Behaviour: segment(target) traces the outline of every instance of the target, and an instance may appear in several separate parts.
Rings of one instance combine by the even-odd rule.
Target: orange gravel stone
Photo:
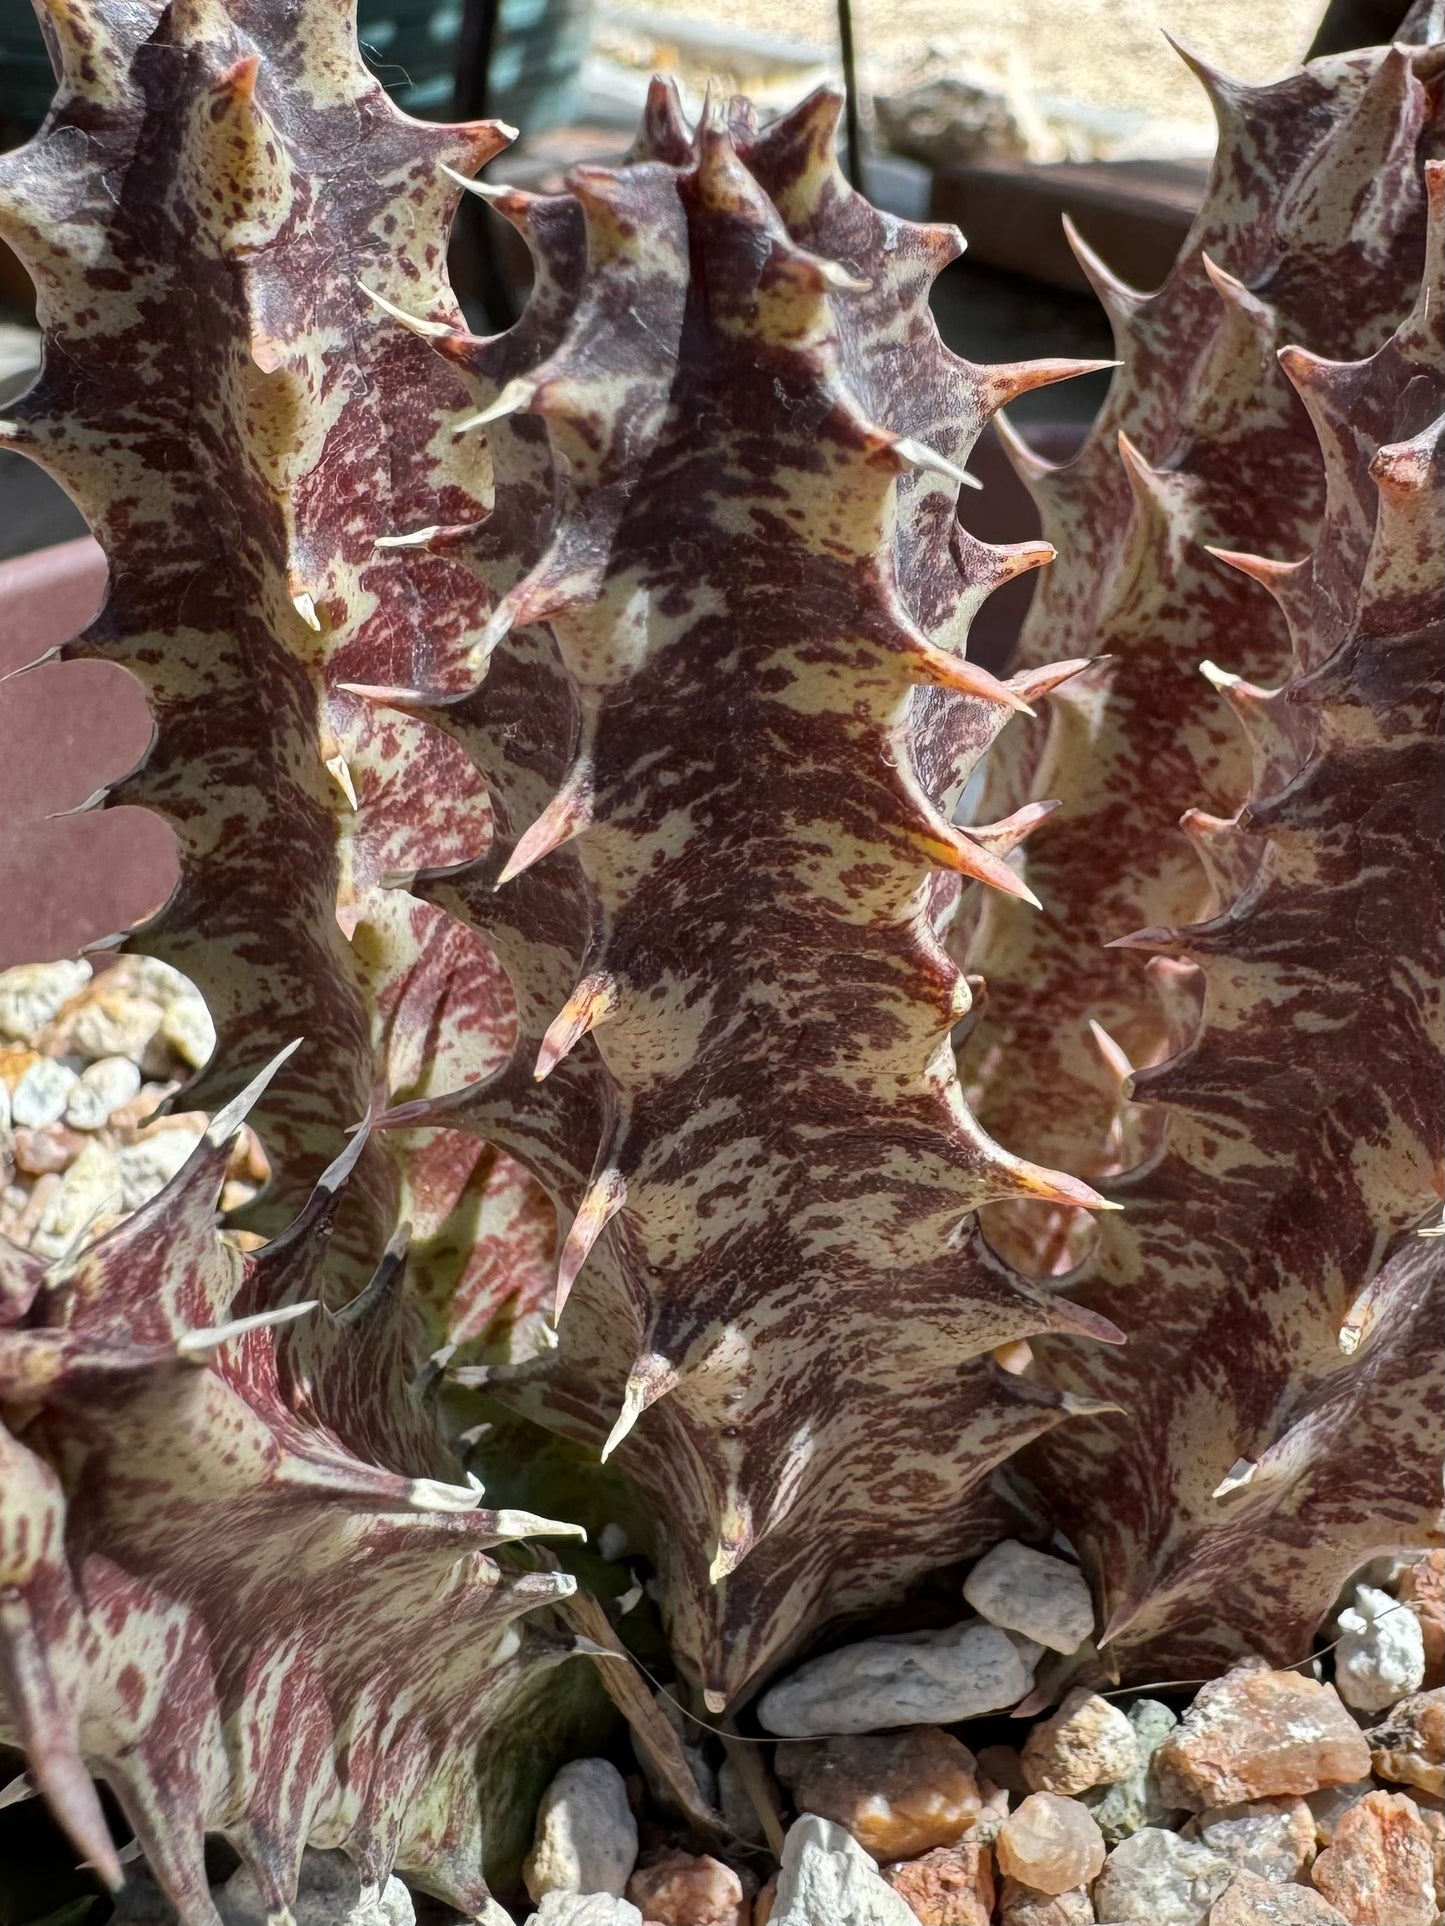
[[[1073,1799],[1042,1791],[1028,1796],[1003,1824],[994,1845],[1001,1873],[1044,1894],[1056,1895],[1092,1881],[1103,1868],[1106,1852],[1102,1834],[1088,1809]]]
[[[955,1844],[978,1817],[982,1804],[973,1755],[958,1741],[935,1726],[916,1726],[896,1733],[781,1743],[774,1758],[777,1774],[792,1790],[798,1811],[814,1813],[845,1828],[869,1854],[882,1863],[914,1858],[937,1847]]]
[[[1369,1744],[1333,1688],[1292,1672],[1240,1667],[1202,1688],[1177,1727],[1154,1753],[1152,1765],[1162,1798],[1169,1805],[1193,1811],[1283,1795],[1301,1795],[1369,1776]]]
[[[1413,1800],[1405,1796],[1373,1791],[1351,1808],[1338,1823],[1332,1844],[1316,1859],[1311,1876],[1316,1889],[1343,1913],[1352,1926],[1431,1926],[1436,1917],[1434,1842]]]

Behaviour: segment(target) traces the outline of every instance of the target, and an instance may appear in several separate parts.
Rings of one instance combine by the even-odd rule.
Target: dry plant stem
[[[593,1657],[603,1687],[628,1721],[635,1743],[642,1747],[692,1828],[710,1845],[720,1845],[726,1830],[722,1817],[701,1798],[695,1778],[683,1752],[681,1741],[644,1682],[629,1652],[615,1633],[601,1605],[595,1600],[577,1595],[561,1608],[563,1617],[579,1632],[612,1655]]]

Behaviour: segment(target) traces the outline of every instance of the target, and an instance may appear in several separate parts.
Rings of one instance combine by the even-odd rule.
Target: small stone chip
[[[628,1882],[626,1896],[642,1913],[649,1926],[750,1926],[751,1906],[738,1873],[712,1856],[673,1851],[649,1867],[636,1869]]]
[[[15,1126],[36,1129],[59,1123],[79,1082],[76,1072],[65,1064],[53,1058],[39,1058],[26,1069],[12,1090],[10,1104],[11,1117]]]
[[[995,1625],[1016,1631],[1055,1651],[1071,1655],[1094,1631],[1093,1605],[1086,1578],[1075,1565],[1010,1540],[1003,1540],[980,1559],[964,1581],[963,1596],[976,1612]]]
[[[1000,1898],[1000,1919],[1003,1926],[1094,1926],[1095,1914],[1088,1888],[1082,1885],[1056,1895],[1045,1894],[1011,1879],[1004,1879]]]
[[[1379,1712],[1421,1688],[1425,1674],[1424,1638],[1420,1620],[1409,1606],[1382,1590],[1363,1584],[1356,1586],[1354,1604],[1338,1615],[1339,1640],[1335,1656],[1336,1687],[1347,1704],[1363,1711]]]
[[[1231,1883],[1237,1869],[1219,1855],[1175,1833],[1155,1828],[1143,1828],[1114,1848],[1093,1888],[1097,1918],[1122,1926],[1206,1926],[1212,1906]]]
[[[1299,1878],[1313,1859],[1316,1848],[1314,1815],[1303,1799],[1278,1798],[1243,1803],[1207,1810],[1189,1823],[1184,1836],[1194,1838],[1241,1869],[1282,1884]]]
[[[1208,1914],[1209,1926],[1351,1926],[1345,1916],[1318,1893],[1303,1885],[1273,1882],[1241,1870]]]
[[[1044,1791],[1030,1794],[1002,1825],[994,1846],[1001,1874],[1045,1894],[1059,1894],[1090,1882],[1105,1863],[1105,1846],[1091,1814],[1076,1800]]]
[[[953,1846],[936,1849],[914,1860],[897,1863],[883,1871],[885,1882],[908,1903],[921,1926],[990,1926],[995,1895],[991,1853],[985,1844],[963,1842]]]
[[[958,1841],[976,1819],[982,1804],[973,1756],[956,1738],[931,1725],[880,1735],[862,1735],[780,1745],[774,1758],[777,1774],[793,1791],[798,1811],[814,1813],[845,1828],[870,1855],[883,1862],[909,1859]]]
[[[1022,1752],[1022,1768],[1030,1789],[1068,1795],[1129,1779],[1139,1768],[1139,1751],[1134,1728],[1121,1710],[1100,1696],[1082,1687],[1070,1690],[1055,1715],[1033,1727]]]

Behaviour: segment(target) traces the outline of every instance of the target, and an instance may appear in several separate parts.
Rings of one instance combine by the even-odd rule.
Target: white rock
[[[876,1638],[845,1647],[809,1662],[764,1695],[756,1710],[764,1730],[784,1738],[872,1732],[909,1724],[945,1724],[1011,1706],[1033,1688],[1033,1669],[1043,1649],[1038,1644],[979,1620],[970,1620],[947,1630]]]
[[[1213,1903],[1233,1880],[1237,1868],[1228,1860],[1172,1832],[1147,1826],[1123,1841],[1110,1854],[1093,1888],[1097,1918],[1123,1926],[1139,1921],[1145,1926],[1204,1926]]]
[[[0,1077],[0,1134],[9,1133],[12,1123],[11,1103],[9,1085]]]
[[[65,1113],[65,1122],[75,1130],[97,1130],[103,1127],[115,1110],[130,1102],[139,1092],[141,1081],[140,1069],[128,1058],[116,1056],[102,1059],[89,1065],[80,1075],[78,1086],[72,1091]]]
[[[177,997],[167,1008],[160,1027],[160,1036],[192,1067],[199,1068],[208,1061],[216,1047],[216,1032],[209,1012],[198,992],[187,985],[186,993]]]
[[[1006,1539],[991,1549],[974,1567],[963,1584],[964,1599],[985,1619],[998,1626],[1015,1631],[1055,1651],[1071,1655],[1094,1632],[1093,1602],[1083,1573],[1071,1563]]]
[[[136,1210],[161,1191],[182,1167],[200,1140],[200,1132],[178,1126],[170,1129],[161,1130],[137,1143],[120,1149],[117,1160],[121,1182],[123,1206],[127,1210]]]
[[[583,1758],[564,1765],[544,1792],[537,1816],[533,1845],[524,1865],[524,1882],[531,1899],[539,1902],[550,1893],[622,1895],[638,1854],[638,1833],[621,1773],[603,1758]]]
[[[539,1910],[529,1916],[525,1926],[645,1926],[642,1914],[630,1901],[607,1894],[579,1894],[554,1892],[546,1895],[540,1903]]]
[[[1414,1612],[1387,1593],[1364,1584],[1356,1586],[1354,1606],[1339,1614],[1336,1629],[1342,1636],[1335,1654],[1335,1686],[1348,1705],[1364,1711],[1380,1711],[1420,1689],[1426,1672],[1422,1627]]]
[[[66,1021],[72,1048],[92,1061],[118,1054],[139,1062],[160,1025],[163,1013],[159,1004],[149,998],[133,994],[122,985],[112,986],[102,982],[94,987],[76,1011],[73,1022]]]
[[[173,966],[153,957],[127,954],[119,966],[124,971],[126,983],[136,993],[147,997],[164,1009],[179,1000],[200,995],[192,981]]]
[[[83,962],[59,961],[54,963],[19,966],[0,974],[0,1036],[26,1042],[53,1017],[62,1006],[90,980],[91,966]]]
[[[71,1096],[79,1081],[75,1071],[56,1059],[42,1058],[27,1069],[16,1084],[11,1097],[11,1113],[14,1126],[38,1128],[59,1122],[63,1118]]]
[[[918,1926],[913,1909],[880,1878],[876,1863],[843,1828],[814,1814],[803,1814],[786,1834],[778,1886],[769,1926]]]
[[[627,1552],[629,1544],[627,1533],[623,1527],[614,1521],[610,1521],[603,1525],[599,1538],[598,1548],[602,1557],[610,1561],[620,1560]]]
[[[97,1218],[117,1213],[123,1208],[123,1188],[117,1154],[102,1142],[88,1142],[63,1174],[59,1185],[45,1206],[31,1239],[31,1248],[41,1257],[58,1258],[67,1255]]]
[[[415,1912],[410,1893],[400,1880],[392,1876],[381,1889],[362,1883],[358,1868],[343,1852],[307,1849],[303,1856],[296,1897],[289,1906],[295,1926],[415,1926]],[[244,1868],[211,1895],[224,1926],[266,1926],[267,1906],[249,1872]]]

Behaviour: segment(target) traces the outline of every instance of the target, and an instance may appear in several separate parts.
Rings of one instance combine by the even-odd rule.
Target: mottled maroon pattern
[[[495,127],[443,128],[407,121],[363,69],[344,7],[315,3],[292,15],[261,4],[114,7],[58,0],[48,17],[63,72],[56,106],[36,139],[0,163],[0,227],[34,274],[47,341],[45,373],[3,430],[8,443],[45,464],[79,502],[112,562],[107,604],[71,653],[123,666],[142,683],[158,737],[139,774],[113,787],[110,801],[154,810],[178,837],[182,879],[172,901],[135,941],[180,968],[203,988],[218,1026],[218,1055],[185,1100],[206,1107],[297,1035],[304,1045],[256,1119],[278,1177],[248,1222],[268,1232],[283,1223],[374,1093],[412,1085],[438,1033],[449,1038],[443,1077],[483,1074],[506,1044],[511,998],[480,944],[458,969],[458,933],[436,935],[426,911],[389,902],[382,877],[475,854],[491,836],[486,796],[464,752],[438,730],[360,700],[348,683],[457,684],[496,591],[449,552],[378,547],[378,539],[482,521],[492,501],[492,464],[485,442],[451,435],[477,387],[382,315],[372,295],[459,318],[445,281],[445,231],[459,191],[445,164],[471,171],[503,143]],[[403,1202],[394,1160],[372,1150],[352,1187],[341,1234],[362,1267],[376,1259]]]
[[[77,649],[136,675],[158,725],[151,757],[115,794],[164,818],[181,848],[180,890],[143,940],[206,990],[222,1045],[188,1102],[302,1034],[255,1115],[280,1177],[256,1220],[274,1239],[244,1257],[214,1231],[228,1120],[163,1196],[66,1266],[0,1255],[0,1704],[73,1837],[115,1875],[88,1772],[111,1779],[187,1926],[214,1926],[199,1844],[226,1831],[280,1907],[309,1841],[477,1908],[510,1744],[542,1729],[542,1672],[570,1643],[511,1621],[569,1586],[488,1551],[547,1522],[478,1508],[479,1491],[449,1484],[429,1390],[444,1368],[620,1464],[656,1519],[661,1596],[677,1662],[720,1712],[818,1633],[1053,1507],[1097,1578],[1106,1668],[1209,1665],[1254,1647],[1291,1659],[1352,1565],[1426,1530],[1439,1447],[1439,1379],[1426,1344],[1441,1264],[1416,1233],[1439,1187],[1440,177],[1426,290],[1420,159],[1439,138],[1438,49],[1351,56],[1250,94],[1213,80],[1224,130],[1210,203],[1175,275],[1148,300],[1108,286],[1125,368],[1080,461],[1038,481],[1050,530],[1072,549],[1008,684],[966,660],[968,622],[991,589],[1051,551],[983,545],[958,527],[960,470],[997,407],[1078,363],[977,368],[942,349],[926,298],[956,239],[870,210],[840,179],[826,94],[761,132],[745,102],[714,103],[695,132],[659,87],[627,166],[579,169],[559,197],[481,188],[533,249],[536,291],[519,326],[491,341],[466,331],[444,280],[445,222],[498,131],[405,123],[366,76],[336,4],[53,2],[61,96],[36,142],[0,163],[0,223],[40,282],[47,371],[5,432],[76,494],[112,558],[110,600]],[[1090,1184],[1050,1169],[1056,1150],[1119,1191],[1086,1271],[1035,1280],[989,1247],[979,1213],[1039,1272],[1059,1269]],[[1048,815],[1041,779],[1069,804],[1029,865],[1055,920],[1021,932],[1019,845]],[[558,1346],[490,1371],[481,1348],[549,1304]],[[952,821],[970,775],[1010,719],[1012,750],[980,822]],[[1216,671],[1247,744],[1191,676],[1200,653],[1285,682],[1274,694]],[[1153,963],[1097,946],[1135,923]],[[386,1129],[330,1163],[369,1107]],[[1107,1076],[1088,1066],[1086,1019],[1100,1019]],[[1277,545],[1284,565],[1202,550]],[[1060,690],[1048,730],[1018,713]]]
[[[290,1895],[304,1845],[344,1845],[377,1880],[396,1864],[468,1910],[482,1902],[484,1856],[514,1848],[535,1766],[516,1767],[519,1738],[543,1765],[556,1718],[537,1668],[571,1645],[512,1633],[508,1621],[567,1585],[506,1572],[481,1551],[528,1528],[526,1515],[476,1513],[477,1491],[418,1484],[447,1462],[436,1421],[411,1390],[425,1350],[490,1338],[550,1291],[556,1217],[537,1183],[502,1153],[451,1131],[356,1142],[341,1217],[329,1190],[288,1233],[283,1226],[371,1104],[483,1076],[512,1047],[514,998],[490,951],[451,918],[392,887],[422,863],[470,860],[491,841],[491,806],[467,753],[446,731],[357,694],[353,684],[466,688],[475,638],[528,556],[526,498],[491,514],[502,439],[452,433],[494,390],[395,326],[384,307],[428,308],[432,333],[460,330],[443,263],[458,182],[503,144],[499,129],[409,123],[364,71],[343,5],[95,5],[59,0],[46,16],[61,85],[36,140],[0,161],[0,229],[35,274],[46,341],[44,375],[0,433],[59,477],[84,509],[111,562],[107,604],[71,653],[139,681],[157,733],[142,769],[110,794],[177,837],[182,877],[173,901],[138,940],[199,982],[218,1022],[219,1052],[182,1101],[212,1108],[249,1068],[301,1037],[254,1114],[277,1176],[250,1225],[283,1236],[247,1263],[214,1236],[219,1151],[90,1253],[51,1274],[3,1252],[0,1433],[8,1466],[0,1503],[0,1725],[23,1740],[40,1784],[82,1848],[115,1877],[87,1772],[110,1779],[187,1926],[214,1921],[199,1856],[203,1829],[228,1831],[277,1906]],[[357,1292],[404,1214],[417,1242],[404,1285],[398,1260],[347,1310],[180,1358],[180,1334],[305,1295],[340,1304]],[[457,556],[455,538],[486,524],[486,554]]]
[[[1273,693],[1224,678],[1222,693],[1244,727],[1256,768],[1248,799],[1229,820],[1196,815],[1187,824],[1207,854],[1216,908],[1206,921],[1134,934],[1127,948],[1159,953],[1185,1022],[1174,1056],[1132,1078],[1132,1091],[1162,1126],[1158,1150],[1110,1187],[1124,1214],[1101,1223],[1098,1250],[1076,1287],[1081,1298],[1131,1334],[1106,1382],[1124,1413],[1082,1421],[1035,1451],[1029,1466],[1092,1567],[1102,1599],[1105,1661],[1136,1677],[1197,1673],[1245,1652],[1297,1659],[1349,1573],[1378,1552],[1425,1543],[1437,1532],[1445,1429],[1441,1246],[1417,1234],[1441,1209],[1445,791],[1441,725],[1445,648],[1445,286],[1440,266],[1445,166],[1427,166],[1431,224],[1425,271],[1411,315],[1371,358],[1336,363],[1290,348],[1281,358],[1318,434],[1327,497],[1317,545],[1298,565],[1282,569],[1247,555],[1219,558],[1273,592],[1292,637],[1292,670]],[[1040,1368],[1084,1396],[1104,1382],[1082,1354],[1044,1341]]]
[[[1219,120],[1219,147],[1204,205],[1176,266],[1157,293],[1136,294],[1083,249],[1080,256],[1113,322],[1121,367],[1080,455],[1056,470],[1015,449],[1061,559],[1042,579],[1021,642],[1025,664],[1060,654],[1109,657],[1056,703],[1047,740],[1015,731],[990,766],[984,809],[999,815],[1037,794],[1063,804],[1029,852],[1025,871],[1045,910],[1034,919],[991,897],[982,903],[964,955],[991,985],[990,1012],[963,1059],[964,1084],[987,1127],[1020,1150],[1094,1179],[1149,1153],[1148,1120],[1121,1113],[1117,1075],[1088,1027],[1096,1021],[1135,1067],[1156,1063],[1168,1048],[1165,1016],[1131,958],[1104,946],[1131,929],[1207,915],[1211,891],[1183,812],[1232,812],[1250,779],[1248,747],[1198,672],[1204,660],[1270,686],[1288,670],[1290,642],[1282,616],[1248,581],[1212,562],[1206,544],[1294,560],[1317,540],[1325,481],[1309,416],[1275,357],[1285,343],[1343,360],[1375,352],[1409,309],[1418,285],[1425,219],[1421,164],[1444,150],[1438,6],[1416,8],[1412,45],[1327,58],[1267,87],[1247,87],[1199,67]],[[1063,1269],[1088,1241],[1004,1208],[985,1217],[1001,1247],[1036,1270]]]
[[[957,528],[958,465],[998,402],[1074,365],[979,370],[942,349],[926,307],[927,286],[957,241],[877,214],[845,187],[832,160],[837,102],[822,95],[759,135],[743,103],[720,107],[694,137],[659,88],[632,165],[578,171],[569,182],[586,236],[586,277],[545,276],[547,303],[499,405],[544,429],[558,481],[551,539],[501,604],[481,693],[439,708],[489,780],[500,840],[481,864],[419,879],[416,889],[483,934],[510,972],[519,1014],[512,1065],[481,1088],[392,1110],[392,1127],[432,1118],[486,1134],[538,1173],[570,1226],[559,1268],[560,1349],[546,1368],[502,1374],[491,1387],[541,1422],[616,1451],[665,1524],[657,1547],[674,1650],[717,1704],[736,1698],[824,1621],[897,1595],[923,1568],[984,1546],[1005,1529],[990,1471],[1070,1407],[994,1366],[992,1350],[1045,1328],[1108,1339],[1114,1331],[1014,1277],[978,1244],[972,1213],[988,1197],[1091,1203],[1088,1188],[1010,1156],[984,1137],[961,1104],[946,1040],[970,993],[938,941],[970,877],[1017,888],[1004,855],[1037,818],[961,833],[947,819],[969,771],[1011,713],[1078,668],[1070,663],[1006,689],[962,658],[968,619],[994,585],[1049,551],[987,549]],[[550,205],[510,195],[498,207],[536,232]]]
[[[32,1774],[82,1852],[116,1885],[122,1875],[90,1781],[92,1772],[113,1786],[156,1875],[188,1926],[216,1926],[201,1853],[205,1831],[224,1832],[253,1870],[270,1909],[292,1900],[303,1845],[344,1847],[374,1884],[396,1867],[467,1912],[486,1899],[477,1745],[511,1729],[539,1743],[542,1678],[574,1645],[558,1628],[516,1626],[520,1616],[570,1593],[570,1577],[508,1568],[486,1554],[548,1521],[480,1508],[480,1487],[452,1483],[434,1412],[414,1385],[398,1246],[363,1295],[337,1314],[317,1302],[344,1169],[330,1171],[295,1224],[256,1255],[244,1256],[217,1236],[214,1215],[229,1153],[225,1119],[162,1194],[68,1265],[49,1268],[6,1246],[0,1267],[0,1735],[23,1744]]]

